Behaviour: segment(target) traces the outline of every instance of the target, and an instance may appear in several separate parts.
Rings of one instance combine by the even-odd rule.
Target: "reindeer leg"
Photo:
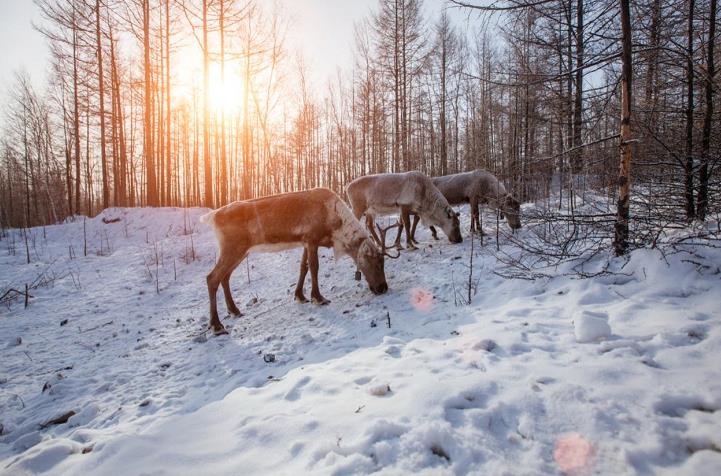
[[[304,247],[304,249],[301,261],[299,277],[295,292],[295,300],[304,303],[308,302],[308,301],[303,292],[304,281],[307,274],[308,268],[308,251]]]
[[[318,246],[315,244],[308,244],[306,247],[308,254],[308,263],[310,270],[312,281],[311,299],[315,304],[325,305],[330,303],[330,301],[324,298],[320,293],[318,283],[318,271],[319,267],[318,252]]]
[[[477,227],[478,219],[478,200],[476,196],[472,196],[469,201],[471,216],[470,232],[473,233],[482,231]]]
[[[485,236],[487,235],[483,230],[481,217],[480,213],[479,208],[477,208],[476,213],[477,227],[481,236]],[[479,203],[478,205],[477,203],[477,207],[480,207]]]
[[[414,243],[412,238],[412,234],[410,228],[410,210],[404,207],[402,210],[402,223],[406,233],[406,248],[409,250],[416,250],[417,248]]]
[[[418,222],[419,222],[419,217],[417,214],[413,213],[413,215],[412,213],[413,219],[410,231],[411,235],[411,239],[415,245],[416,244],[418,243],[416,239],[415,238],[415,234]]]
[[[234,271],[243,260],[247,258],[247,252],[243,252],[240,258],[235,261],[226,275],[221,282],[223,288],[226,305],[226,307],[229,313],[237,317],[243,316],[242,314],[236,305],[233,299],[231,292],[230,285],[229,286],[231,276]]]
[[[232,272],[232,269],[222,280],[221,282],[223,289],[226,305],[228,312],[233,315],[238,317],[243,316],[241,312],[238,308],[233,299],[232,296],[229,283]]]
[[[432,236],[434,240],[438,241],[439,239],[437,235],[437,232],[434,226],[430,226],[430,231],[431,229]]]
[[[215,335],[227,334],[226,330],[220,321],[217,310],[217,291],[220,284],[226,277],[229,279],[230,274],[241,260],[236,259],[233,255],[221,254],[213,270],[208,274],[206,279],[208,288],[210,307],[210,320],[209,327],[211,327]],[[240,255],[244,257],[246,253],[246,249],[242,249]],[[228,287],[228,294],[231,292]]]
[[[397,235],[395,239],[393,247],[394,247],[398,250],[400,250],[404,249],[402,245],[401,244],[402,230],[403,232],[402,227],[398,227]],[[399,216],[399,221],[402,221],[402,213],[400,217]]]

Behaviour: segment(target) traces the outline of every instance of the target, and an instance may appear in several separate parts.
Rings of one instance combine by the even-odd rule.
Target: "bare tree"
[[[629,0],[620,0],[620,9],[622,36],[622,52],[621,59],[622,63],[621,84],[621,109],[620,148],[621,152],[619,176],[619,192],[617,206],[617,213],[615,226],[614,249],[617,255],[624,255],[628,246],[629,224],[629,210],[632,150],[631,135],[631,121],[632,61],[631,28]]]

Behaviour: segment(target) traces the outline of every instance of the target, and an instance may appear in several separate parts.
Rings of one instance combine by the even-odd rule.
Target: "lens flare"
[[[588,470],[593,458],[595,451],[591,443],[578,433],[570,433],[560,436],[556,442],[553,455],[556,462],[560,469],[565,473],[571,475],[579,475],[584,473]]]
[[[433,307],[433,296],[431,292],[425,289],[421,288],[414,288],[410,290],[410,303],[412,307],[418,311],[423,312],[429,312]]]

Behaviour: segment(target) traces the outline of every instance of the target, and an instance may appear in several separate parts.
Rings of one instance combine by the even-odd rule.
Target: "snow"
[[[576,341],[580,343],[598,341],[608,338],[611,334],[611,329],[607,321],[608,317],[605,312],[598,312],[582,310],[574,321],[574,325]]]
[[[223,319],[231,335],[215,337],[205,333],[208,300],[205,279],[217,254],[213,232],[197,220],[207,209],[110,209],[86,222],[87,256],[83,256],[83,218],[29,232],[30,265],[19,233],[0,242],[0,286],[19,288],[41,276],[44,285],[33,288],[27,310],[21,298],[0,311],[0,474],[365,474],[379,471],[383,474],[721,474],[721,308],[721,249],[689,246],[685,251],[666,255],[651,249],[634,251],[627,260],[599,254],[584,269],[609,269],[616,272],[582,280],[570,272],[575,263],[561,264],[552,276],[531,281],[501,278],[494,244],[474,245],[474,279],[479,279],[470,305],[466,305],[470,239],[458,245],[432,240],[428,230],[419,228],[420,249],[385,262],[389,293],[374,297],[363,282],[353,280],[355,268],[349,257],[334,261],[330,249],[321,256],[320,286],[331,305],[298,304],[292,300],[301,250],[253,255],[237,269],[230,284],[244,317]],[[76,413],[63,424],[40,426],[71,410]],[[104,224],[102,218],[120,218],[120,222]]]

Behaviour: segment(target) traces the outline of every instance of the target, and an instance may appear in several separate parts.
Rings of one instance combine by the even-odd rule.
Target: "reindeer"
[[[216,335],[227,333],[218,316],[216,297],[218,286],[222,284],[228,312],[239,317],[241,314],[232,297],[229,284],[231,274],[250,252],[274,252],[297,247],[304,247],[295,297],[296,301],[307,302],[303,289],[306,273],[310,269],[312,281],[311,297],[314,303],[324,305],[330,302],[321,295],[318,284],[318,247],[333,247],[336,258],[349,254],[364,275],[371,291],[376,295],[385,293],[388,289],[384,272],[385,247],[378,248],[348,207],[337,194],[323,187],[306,191],[288,193],[232,203],[202,216],[200,222],[211,224],[216,234],[220,252],[216,265],[207,277],[207,281],[210,303],[210,326]]]
[[[492,174],[484,170],[479,169],[473,171],[431,178],[433,182],[451,205],[470,203],[471,215],[471,232],[483,233],[480,222],[479,204],[487,204],[500,211],[500,217],[506,219],[511,229],[515,230],[521,227],[520,214],[520,204],[511,194],[507,192],[503,184]],[[410,241],[415,242],[414,234],[420,217],[415,216],[410,232]],[[394,245],[399,248],[402,230],[398,231]],[[438,239],[435,227],[430,227],[434,239]]]
[[[374,219],[376,214],[392,214],[401,211],[401,221],[406,230],[407,237],[410,237],[410,213],[414,213],[422,218],[424,223],[441,227],[451,243],[462,243],[458,214],[452,210],[448,202],[434,185],[429,177],[417,171],[402,173],[389,173],[363,176],[352,181],[345,189],[356,218],[360,219],[365,213],[367,226],[375,240],[379,240],[373,228]],[[409,249],[416,249],[410,238],[407,242]]]

